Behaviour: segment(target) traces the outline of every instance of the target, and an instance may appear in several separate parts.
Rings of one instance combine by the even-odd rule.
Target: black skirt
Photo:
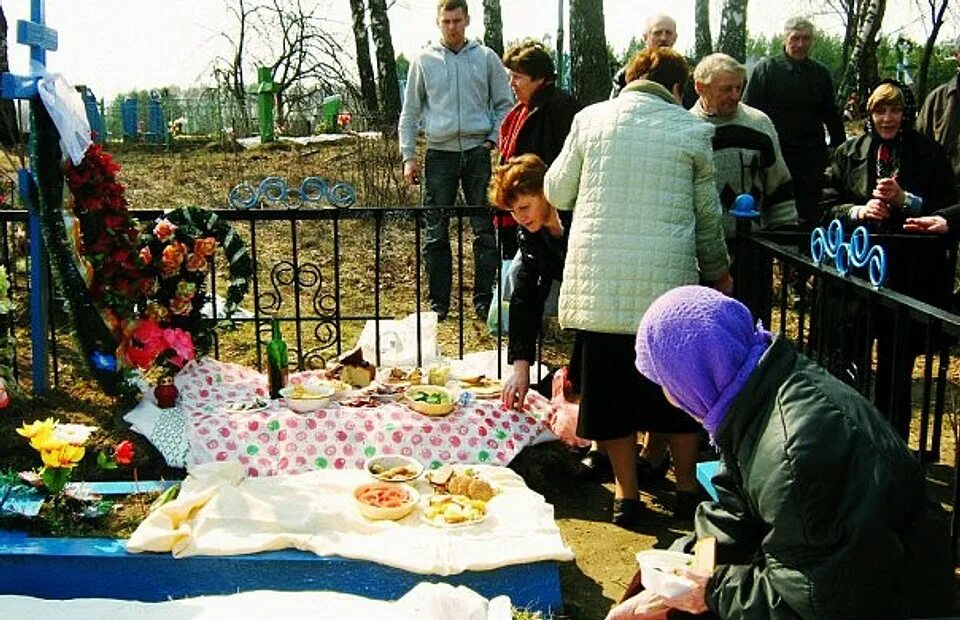
[[[577,335],[570,363],[570,380],[580,397],[577,435],[586,439],[603,441],[625,437],[640,431],[667,433],[698,433],[702,428],[694,419],[667,401],[660,387],[639,373],[635,366],[635,337],[631,335],[609,334],[581,331]]]

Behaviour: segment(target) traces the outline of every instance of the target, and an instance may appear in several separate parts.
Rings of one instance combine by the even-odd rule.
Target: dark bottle
[[[274,315],[272,319],[272,332],[271,339],[267,346],[269,393],[270,398],[275,399],[280,397],[280,390],[287,384],[288,370],[288,353],[287,346],[281,335],[278,315]]]

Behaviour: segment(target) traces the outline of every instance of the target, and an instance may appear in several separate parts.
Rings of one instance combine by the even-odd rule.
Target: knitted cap
[[[636,366],[641,373],[664,388],[677,405],[700,422],[712,437],[724,416],[730,403],[743,386],[772,340],[771,334],[758,325],[754,326],[750,311],[742,303],[713,289],[700,286],[682,286],[667,292],[652,303],[640,322],[636,343]]]

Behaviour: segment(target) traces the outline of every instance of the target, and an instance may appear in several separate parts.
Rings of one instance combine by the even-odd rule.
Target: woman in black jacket
[[[891,234],[910,232],[916,228],[907,223],[908,218],[926,217],[958,202],[951,166],[940,146],[913,128],[916,105],[910,88],[894,80],[884,80],[873,91],[867,102],[867,132],[850,139],[837,149],[827,173],[827,190],[836,195],[836,204],[827,212],[842,221],[847,232],[862,224],[870,233]],[[933,305],[949,308],[955,269],[947,243],[934,237],[921,238],[893,237],[878,241],[886,250],[888,271],[885,287]],[[880,308],[873,322],[877,343],[877,376],[874,402],[888,415],[901,437],[908,437],[912,409],[908,387],[913,370],[913,356],[895,355],[894,318]],[[826,307],[825,311],[836,315],[835,330],[826,336],[825,351],[845,341],[848,353],[839,356],[855,360],[865,360],[869,335],[863,334],[863,311],[854,303],[851,308]],[[925,340],[922,327],[908,323],[911,336],[905,337],[914,356],[922,353]],[[855,369],[849,376],[856,378]]]
[[[536,155],[549,167],[561,150],[579,106],[574,98],[556,86],[553,60],[542,43],[529,39],[510,47],[503,56],[503,62],[509,74],[511,88],[518,101],[502,122],[498,147],[501,165],[516,156],[531,153]],[[518,248],[518,238],[512,233],[517,223],[507,214],[496,214],[493,222],[501,232],[502,258],[506,260],[513,258]]]
[[[489,193],[490,204],[511,214],[519,225],[518,239],[521,261],[510,303],[508,362],[513,365],[513,374],[506,382],[503,391],[503,403],[510,408],[522,408],[529,387],[529,368],[536,355],[536,344],[545,302],[554,280],[562,280],[569,225],[569,221],[563,222],[557,210],[548,203],[543,193],[543,179],[548,166],[534,154],[526,154],[511,159],[494,170]]]

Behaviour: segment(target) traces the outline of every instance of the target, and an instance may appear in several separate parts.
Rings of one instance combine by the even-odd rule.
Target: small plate
[[[431,518],[428,514],[432,504],[444,501],[454,497],[449,495],[436,495],[426,498],[421,507],[420,518],[425,522],[435,527],[446,529],[453,529],[471,526],[485,521],[490,512],[488,504],[483,514],[476,518],[464,521],[456,522],[450,522],[438,517]]]
[[[223,412],[231,414],[244,414],[261,412],[267,409],[269,404],[260,399],[255,399],[252,401],[239,401],[228,403],[221,408]]]
[[[415,459],[399,455],[382,455],[380,456],[372,457],[366,461],[364,468],[371,476],[385,482],[410,482],[420,477],[424,471],[424,465]],[[400,467],[404,467],[411,473],[403,474],[397,474],[390,477],[385,477],[386,470]],[[380,473],[374,473],[373,468],[381,468],[385,470]]]

